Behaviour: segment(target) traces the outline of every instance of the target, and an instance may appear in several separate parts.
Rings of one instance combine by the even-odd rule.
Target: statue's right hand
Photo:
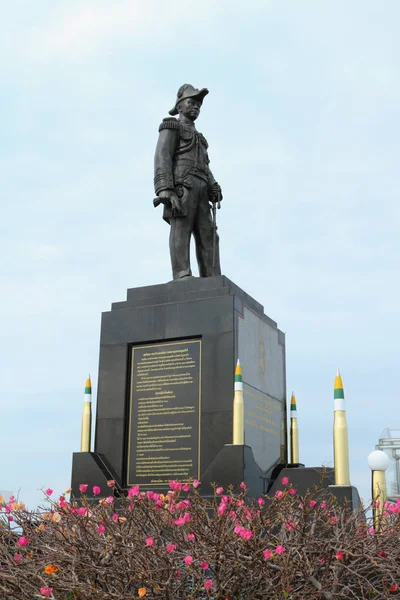
[[[168,199],[173,192],[173,190],[162,190],[164,191],[160,191],[158,194],[159,197],[164,199]]]
[[[159,192],[158,196],[163,199],[168,199],[171,205],[172,210],[179,213],[181,211],[181,207],[180,200],[173,190],[166,190]]]

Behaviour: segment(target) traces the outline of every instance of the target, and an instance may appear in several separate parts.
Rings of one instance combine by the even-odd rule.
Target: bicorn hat
[[[208,88],[203,88],[200,90],[195,88],[189,84],[183,84],[179,89],[177,93],[177,98],[174,106],[169,112],[170,115],[178,115],[177,105],[179,102],[187,98],[194,97],[199,97],[202,102],[204,98],[209,92]]]

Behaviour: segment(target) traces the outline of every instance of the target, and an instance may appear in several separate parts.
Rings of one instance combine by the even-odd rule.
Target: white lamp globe
[[[371,470],[376,471],[385,471],[388,469],[390,462],[388,455],[384,452],[380,450],[375,450],[369,454],[368,459],[368,464]]]

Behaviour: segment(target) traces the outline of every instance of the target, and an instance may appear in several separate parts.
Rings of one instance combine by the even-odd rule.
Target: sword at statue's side
[[[221,208],[221,204],[219,199],[217,202],[213,202],[212,205],[212,210],[213,232],[213,236],[212,259],[212,268],[213,276],[215,276],[216,262],[216,239],[217,231],[216,214],[216,210]]]

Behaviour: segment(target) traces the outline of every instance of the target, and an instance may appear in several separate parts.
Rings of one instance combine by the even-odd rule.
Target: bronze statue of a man
[[[170,252],[174,281],[192,276],[190,265],[190,242],[192,233],[195,239],[197,259],[200,277],[207,277],[221,274],[219,254],[219,239],[216,232],[215,209],[222,199],[221,188],[215,180],[209,167],[209,160],[207,151],[208,145],[203,135],[197,131],[194,123],[198,116],[204,97],[210,92],[205,88],[199,90],[188,84],[184,84],[179,88],[175,105],[169,112],[170,115],[179,115],[178,119],[173,117],[164,119],[159,128],[159,136],[154,158],[154,183],[156,195],[155,204],[164,203],[163,217],[170,225]]]

